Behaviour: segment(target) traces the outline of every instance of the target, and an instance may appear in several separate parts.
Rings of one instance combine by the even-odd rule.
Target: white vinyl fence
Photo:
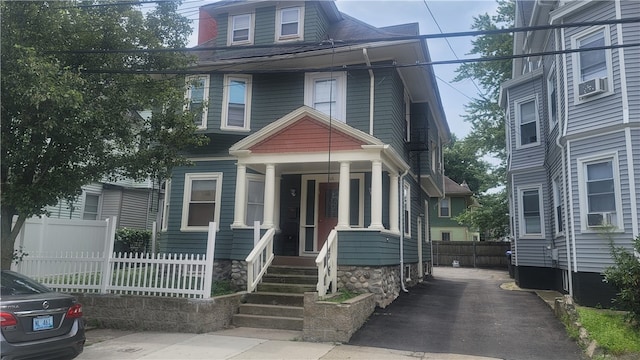
[[[113,252],[115,238],[116,222],[113,218],[107,220],[107,241],[105,241],[103,251],[67,251],[31,253],[23,258],[21,262],[12,265],[13,269],[35,279],[56,291],[166,296],[197,298],[210,298],[213,274],[213,258],[215,245],[216,223],[210,223],[206,254],[120,253]]]

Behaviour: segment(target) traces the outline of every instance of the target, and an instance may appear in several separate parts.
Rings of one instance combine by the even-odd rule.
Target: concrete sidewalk
[[[90,359],[94,360],[115,359],[121,360],[138,359],[261,359],[312,359],[393,360],[399,359],[426,360],[478,360],[491,358],[449,354],[434,354],[367,347],[325,343],[300,342],[301,332],[250,328],[235,328],[204,334],[197,334],[124,331],[105,329],[95,329],[87,332],[87,346],[77,360]]]

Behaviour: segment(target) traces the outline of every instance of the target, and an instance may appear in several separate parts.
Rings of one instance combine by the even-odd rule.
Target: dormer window
[[[251,44],[252,42],[253,30],[252,32],[253,23],[253,19],[252,14],[243,14],[239,15],[234,15],[230,17],[230,28],[229,32],[230,36],[229,42],[231,45],[246,44]]]
[[[277,29],[276,40],[281,41],[298,40],[302,39],[303,17],[303,7],[289,7],[287,8],[279,9],[277,13],[277,20],[276,18]]]

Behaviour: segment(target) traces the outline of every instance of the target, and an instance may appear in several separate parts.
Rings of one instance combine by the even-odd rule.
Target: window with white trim
[[[230,16],[229,23],[229,36],[228,43],[231,45],[244,45],[253,43],[253,18],[252,14],[240,14]]]
[[[264,176],[255,174],[247,174],[246,177],[246,202],[247,200],[246,209],[245,224],[252,227],[255,221],[260,221],[262,224],[264,212]]]
[[[552,187],[553,185],[553,199],[554,213],[555,231],[556,235],[563,233],[563,223],[562,208],[562,204],[560,192],[561,187],[560,186],[560,179],[557,177],[553,179]]]
[[[451,216],[450,211],[450,198],[447,197],[439,200],[439,216],[442,217],[449,217]]]
[[[574,64],[573,68],[574,92],[577,100],[584,101],[591,99],[594,95],[611,92],[612,82],[612,56],[611,49],[601,49],[589,50],[587,49],[609,46],[611,45],[611,39],[609,26],[602,26],[589,29],[571,38],[573,48],[581,50],[573,54],[572,59]]]
[[[411,235],[411,188],[409,183],[405,181],[403,184],[403,201],[404,221],[403,225],[404,233],[407,237]]]
[[[346,122],[346,86],[347,80],[345,72],[336,72],[332,73],[308,73],[305,77],[305,88],[304,101],[306,105],[326,114],[339,121]]]
[[[556,76],[555,63],[551,68],[551,70],[547,78],[547,89],[548,105],[549,127],[549,131],[554,129],[558,122],[558,108],[557,95],[558,97],[557,88]]]
[[[164,195],[163,208],[162,217],[161,230],[165,232],[168,228],[168,218],[170,205],[171,187],[171,179],[167,179],[164,184]]]
[[[411,105],[410,98],[408,93],[405,88],[404,94],[403,103],[404,116],[405,136],[404,138],[406,142],[410,142],[411,140],[411,120],[410,107]]]
[[[99,194],[95,194],[85,193],[84,205],[83,212],[83,220],[98,220],[100,215],[100,203],[101,197]]]
[[[441,232],[441,241],[447,241],[445,242],[451,241],[451,233],[449,232]]]
[[[519,198],[520,202],[519,211],[520,236],[544,237],[544,228],[542,206],[542,186],[535,186],[533,187],[524,187],[519,189]]]
[[[621,193],[619,181],[619,172],[617,163],[617,154],[609,156],[589,159],[579,159],[578,163],[580,191],[580,207],[582,214],[582,230],[590,229],[597,230],[602,227],[611,226],[621,228]]]
[[[277,41],[283,41],[300,40],[304,37],[302,36],[303,28],[303,7],[289,7],[280,9],[277,12],[276,26],[277,30],[276,37]]]
[[[517,129],[519,136],[517,136],[517,146],[520,147],[538,144],[539,134],[538,108],[536,98],[532,98],[516,102],[516,113]]]
[[[222,186],[222,173],[186,173],[185,178],[181,230],[185,231],[207,231],[209,222],[216,222],[219,228],[221,190]]]
[[[251,75],[224,75],[223,103],[221,116],[222,122],[221,129],[232,130],[242,130],[246,131],[250,130],[251,94],[252,94]]]
[[[209,85],[209,75],[194,75],[186,77],[186,92],[185,96],[186,100],[186,106],[185,110],[190,111],[194,114],[194,123],[198,128],[202,129],[206,128],[207,124]]]

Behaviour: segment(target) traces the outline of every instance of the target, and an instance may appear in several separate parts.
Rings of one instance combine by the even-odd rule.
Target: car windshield
[[[0,296],[11,295],[39,294],[44,293],[51,292],[51,290],[44,286],[20,274],[10,271],[3,270],[1,273],[0,282]]]

